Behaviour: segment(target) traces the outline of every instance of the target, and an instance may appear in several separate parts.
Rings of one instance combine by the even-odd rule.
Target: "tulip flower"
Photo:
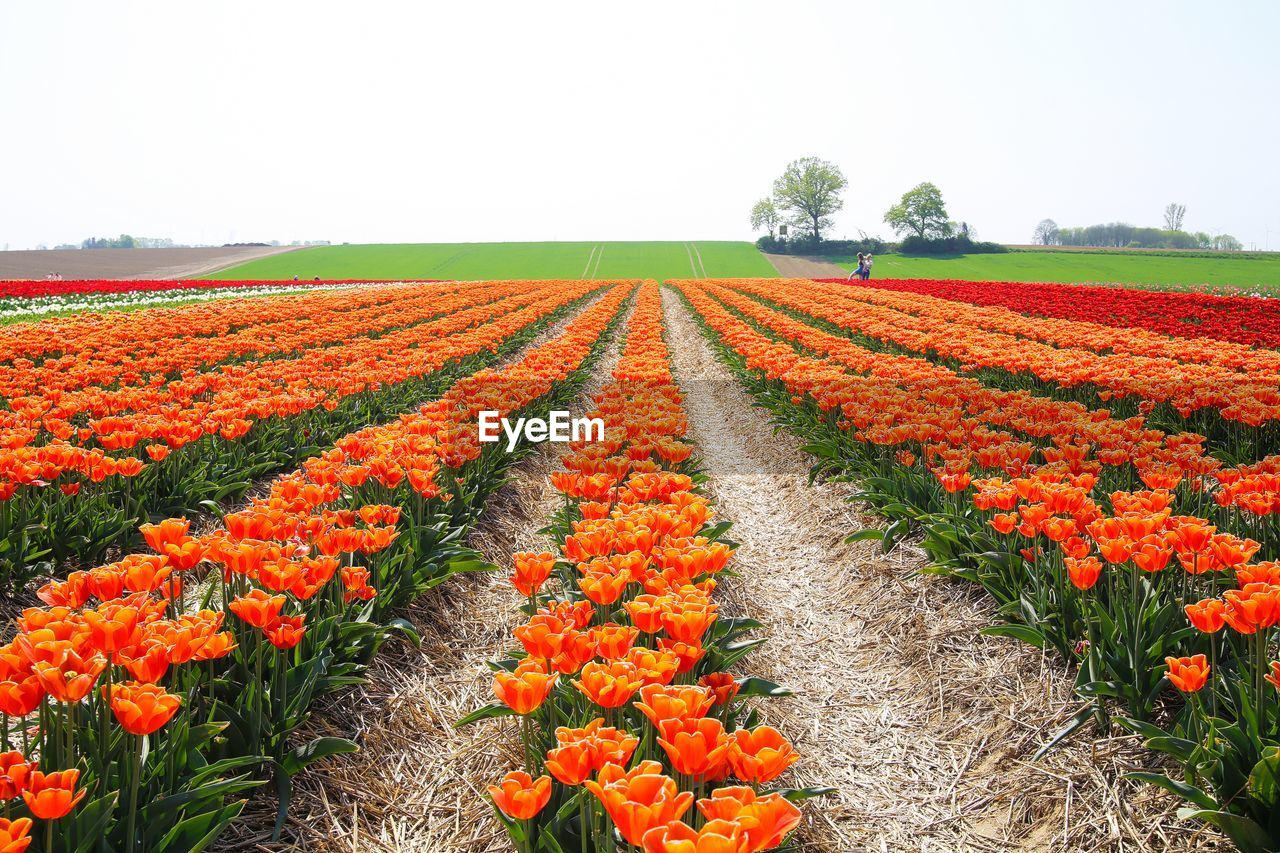
[[[775,728],[762,726],[752,730],[741,729],[732,733],[728,751],[728,760],[735,776],[740,779],[755,784],[767,783],[777,777],[800,758],[791,745]]]
[[[1103,570],[1103,564],[1095,557],[1089,557],[1081,559],[1066,557],[1064,561],[1070,579],[1073,585],[1082,590],[1089,590],[1095,585]]]
[[[77,768],[57,772],[45,773],[37,770],[30,773],[22,795],[28,809],[34,816],[43,820],[55,820],[66,816],[81,801],[88,791],[74,792],[80,772]]]
[[[660,773],[661,765],[656,762],[643,762],[630,772],[623,771],[615,765],[610,765],[601,771],[601,780],[587,780],[584,784],[600,800],[613,823],[626,841],[637,846],[642,845],[644,834],[654,827],[664,826],[681,818],[693,803],[693,792],[680,792],[674,780]],[[614,772],[604,773],[610,768],[616,768]]]
[[[0,754],[0,803],[19,797],[24,791],[29,774],[37,768],[37,761],[28,761],[22,753],[15,750]]]
[[[532,597],[538,592],[549,577],[555,566],[556,560],[555,555],[547,552],[538,553],[520,552],[513,555],[514,573],[511,579],[513,586],[526,597]]]
[[[494,679],[493,690],[496,697],[519,715],[527,715],[540,707],[555,685],[557,675],[534,671],[527,671],[523,673],[497,672]]]
[[[596,704],[603,708],[616,708],[626,704],[643,683],[634,664],[621,660],[604,664],[596,662],[587,663],[582,670],[580,678],[572,683],[578,689]]]
[[[112,711],[124,730],[135,735],[148,735],[167,724],[182,704],[179,697],[168,693],[156,685],[136,682],[110,685],[109,699]]]
[[[14,820],[0,818],[0,853],[23,853],[29,846],[32,840],[29,836],[33,823],[29,818],[21,818]]]
[[[715,776],[724,764],[732,742],[719,719],[689,717],[682,719],[663,719],[656,725],[661,736],[656,740],[666,753],[675,771],[683,775],[703,779]]]
[[[1186,693],[1194,693],[1203,688],[1208,679],[1210,668],[1205,655],[1200,654],[1190,657],[1167,657],[1165,661],[1168,667],[1167,678],[1180,691]]]
[[[1213,634],[1220,630],[1224,625],[1226,620],[1225,615],[1226,606],[1220,599],[1205,599],[1196,603],[1186,605],[1184,609],[1189,620],[1196,629],[1204,633]]]
[[[707,822],[696,831],[680,820],[673,821],[663,826],[654,827],[644,834],[642,842],[643,853],[748,853],[752,849],[745,830],[738,822],[716,819]]]
[[[253,589],[246,594],[233,599],[229,606],[230,610],[249,625],[262,629],[274,622],[287,601],[284,595],[271,595],[261,589]]]
[[[547,776],[542,776],[535,780],[527,773],[517,771],[506,774],[499,786],[488,785],[487,789],[496,807],[510,818],[517,820],[529,820],[536,816],[547,804],[551,796],[552,780]]]

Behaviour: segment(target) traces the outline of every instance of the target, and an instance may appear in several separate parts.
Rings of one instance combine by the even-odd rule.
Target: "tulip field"
[[[1280,302],[1268,299],[1029,283],[730,279],[428,281],[0,283],[0,690],[0,853],[232,849],[485,850],[680,853],[1025,846],[1063,849],[1280,848]],[[948,654],[978,648],[1068,686],[1070,709],[1022,753],[997,753],[992,733],[956,734],[904,718],[861,720],[852,688],[887,691],[909,675],[931,684],[939,707],[978,708],[974,694],[948,695],[933,666],[907,657],[885,683],[870,662],[903,653],[887,633],[828,659],[823,634],[909,607],[958,609],[962,601],[983,619]],[[1140,811],[1102,796],[1108,820],[1071,816],[1091,789],[1075,780],[1040,797],[1001,789],[1001,778],[1051,760],[1055,780],[1117,740],[1132,748],[1099,784],[1146,803]],[[480,413],[537,418],[565,408],[604,422],[604,436],[557,444],[482,442]],[[821,510],[808,534],[783,517],[777,469],[728,469],[718,461],[731,435],[783,468],[787,441],[804,451],[793,503]],[[910,552],[920,600],[821,593],[832,578],[887,571]],[[422,666],[465,706],[435,729],[414,720],[413,666]],[[935,780],[890,748],[902,740],[949,769]],[[493,546],[486,529],[520,524],[537,547]],[[712,388],[690,371],[697,350],[731,380]],[[863,516],[833,512],[827,488],[847,485]],[[516,487],[550,496],[522,514],[502,498]],[[403,678],[384,717],[369,680]],[[476,632],[467,634],[441,614],[483,606]],[[1029,688],[1016,706],[1039,709],[1045,691]],[[882,785],[902,807],[869,807]],[[418,744],[387,747],[379,726]],[[971,738],[953,761],[941,741]],[[768,511],[746,513],[744,492]]]

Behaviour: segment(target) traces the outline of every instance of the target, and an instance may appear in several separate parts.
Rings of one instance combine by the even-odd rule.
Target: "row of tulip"
[[[91,420],[94,440],[114,450],[55,441],[0,450],[0,584],[16,589],[33,573],[97,561],[110,548],[134,545],[138,523],[166,515],[195,513],[241,494],[257,478],[289,468],[358,424],[384,419],[443,389],[452,379],[494,359],[500,343],[514,348],[557,311],[601,287],[598,283],[529,284],[505,281],[477,287],[474,294],[449,293],[434,285],[411,287],[405,297],[433,303],[422,310],[428,317],[453,309],[453,313],[373,337],[358,334],[358,326],[328,347],[323,338],[297,358],[274,358],[217,367],[173,381],[168,386],[129,388],[128,395],[155,399],[133,404],[131,414]],[[96,392],[121,398],[126,391]]]
[[[1060,737],[1091,721],[1115,722],[1146,737],[1149,745],[1178,759],[1182,778],[1144,772],[1134,776],[1161,785],[1194,804],[1184,815],[1215,823],[1245,850],[1270,850],[1280,842],[1280,698],[1280,670],[1273,629],[1280,620],[1280,564],[1256,559],[1263,553],[1277,553],[1280,537],[1267,536],[1268,545],[1227,532],[1199,514],[1194,492],[1156,487],[1105,488],[1101,471],[1059,456],[1013,466],[982,453],[992,434],[954,414],[947,429],[936,418],[954,385],[879,382],[863,376],[866,362],[843,349],[795,329],[790,318],[772,321],[731,291],[687,281],[679,285],[727,358],[782,425],[808,438],[822,469],[859,480],[865,497],[893,520],[890,530],[855,534],[854,538],[884,539],[917,529],[938,570],[980,584],[993,595],[1008,623],[987,630],[1055,650],[1078,665],[1077,690],[1091,701]],[[892,436],[876,429],[890,423],[904,431]]]
[[[174,291],[198,292],[204,290],[232,288],[294,288],[307,286],[315,282],[260,280],[120,280],[85,279],[81,280],[0,280],[0,299],[23,298],[89,294],[156,293]],[[321,286],[368,283],[363,280],[323,280]]]
[[[1144,329],[1174,336],[1194,338],[1209,337],[1261,347],[1280,347],[1280,309],[1275,300],[1248,296],[1227,296],[1188,292],[1167,292],[1111,287],[1019,282],[985,282],[946,280],[874,280],[865,285],[894,291],[920,294],[981,305],[1005,307],[1024,314],[1100,323],[1123,329]]]
[[[413,636],[407,623],[390,618],[394,609],[457,572],[486,567],[477,555],[458,544],[517,455],[477,441],[476,411],[536,412],[561,404],[576,388],[632,287],[616,284],[551,340],[504,369],[477,371],[410,415],[353,433],[272,484],[269,494],[226,516],[220,529],[194,537],[185,519],[171,519],[142,528],[150,550],[46,584],[39,593],[48,606],[23,611],[15,638],[0,649],[0,795],[7,823],[0,826],[0,849],[20,851],[38,835],[46,850],[190,851],[204,848],[240,813],[245,792],[273,778],[284,822],[293,775],[317,759],[357,748],[347,740],[325,737],[294,745],[289,738],[304,722],[316,695],[358,681],[363,664],[398,630]]]
[[[1137,415],[1121,420],[1105,409],[1091,409],[1078,402],[1053,401],[1024,389],[1000,390],[919,357],[896,356],[870,349],[842,334],[832,335],[807,323],[824,324],[803,313],[782,314],[732,291],[722,291],[718,296],[774,331],[821,352],[838,353],[847,365],[889,381],[881,393],[898,397],[900,405],[917,406],[922,395],[929,406],[951,412],[933,419],[951,429],[963,427],[965,419],[974,418],[998,431],[984,434],[980,442],[965,437],[963,447],[979,447],[979,462],[986,455],[988,466],[1003,453],[1015,474],[1019,467],[1037,457],[1050,462],[1065,458],[1077,473],[1084,471],[1102,475],[1104,486],[1110,488],[1181,488],[1198,513],[1212,512],[1218,522],[1258,537],[1280,536],[1280,483],[1274,475],[1280,468],[1280,456],[1269,456],[1258,462],[1227,469],[1219,458],[1222,448],[1213,448],[1203,435],[1186,431],[1164,432]],[[951,458],[947,471],[960,477],[969,466],[969,453],[963,450]],[[901,419],[885,433],[891,443],[906,437]],[[1273,444],[1262,433],[1253,436],[1263,452]],[[1031,442],[1019,442],[1004,428],[1022,434]]]
[[[263,286],[240,286],[154,291],[137,291],[72,294],[31,297],[0,297],[0,323],[36,320],[64,314],[116,311],[155,307],[168,307],[191,303],[211,302],[231,298],[241,298],[315,290],[320,291],[346,288],[350,285],[301,285],[293,282],[294,287]]]
[[[891,309],[895,319],[902,313],[918,319],[911,326],[918,329],[961,323],[982,330],[1024,338],[1068,351],[1085,350],[1104,355],[1117,354],[1141,358],[1147,367],[1180,370],[1179,365],[1209,365],[1235,373],[1258,374],[1257,380],[1271,385],[1280,384],[1275,374],[1280,372],[1280,351],[1202,336],[1193,338],[1173,336],[1139,328],[1120,328],[1083,320],[1030,316],[999,306],[978,306],[967,302],[919,293],[904,293],[870,286],[844,287],[837,291],[847,299]],[[928,321],[926,326],[919,325],[919,320]]]
[[[954,302],[928,303],[927,299],[875,289],[796,281],[783,292],[758,281],[741,281],[740,286],[760,295],[762,287],[776,295],[778,304],[831,323],[859,337],[944,361],[1003,386],[1024,387],[1054,398],[1109,403],[1114,408],[1201,430],[1236,454],[1251,453],[1280,436],[1280,381],[1276,354],[1266,350],[1251,353],[1240,345],[1203,338],[1196,342],[1206,362],[1194,363],[1142,352],[1143,337],[1134,335],[1132,349],[1121,343],[1122,334],[1092,334],[1092,345],[1069,344],[1071,331],[1060,329],[1056,342],[1037,339],[1033,320],[1025,320],[1027,330],[1017,331],[1019,319],[1009,311],[1005,329],[993,332],[982,325],[995,326],[986,309]],[[1177,349],[1171,338],[1156,336],[1165,352]]]
[[[758,622],[721,616],[711,594],[735,547],[722,537],[728,524],[713,523],[714,509],[698,490],[681,398],[669,371],[657,284],[643,285],[613,381],[595,396],[595,415],[606,422],[605,440],[575,445],[551,483],[566,499],[550,528],[560,553],[515,553],[512,583],[527,600],[528,622],[514,630],[522,648],[494,664],[496,702],[471,714],[458,725],[499,716],[518,716],[526,766],[488,788],[499,815],[519,850],[546,851],[643,849],[647,853],[745,853],[779,847],[802,819],[796,802],[817,790],[763,790],[800,757],[777,730],[757,723],[757,715],[743,700],[750,696],[785,695],[785,689],[757,678],[737,678],[725,672],[761,641],[741,638]],[[547,589],[554,575],[559,594]]]

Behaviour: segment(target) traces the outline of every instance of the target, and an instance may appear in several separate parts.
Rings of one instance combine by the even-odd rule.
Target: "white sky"
[[[357,242],[500,240],[752,239],[747,212],[791,159],[813,154],[838,163],[852,183],[833,235],[890,234],[882,214],[904,190],[925,179],[941,186],[953,218],[972,222],[983,239],[1026,243],[1043,216],[1068,226],[1115,220],[1155,226],[1167,201],[1186,203],[1188,229],[1231,232],[1245,242],[1280,248],[1280,62],[1276,58],[1280,2],[975,1],[971,2],[560,2],[70,2],[6,0],[0,10],[0,247],[25,248],[123,232],[193,242],[314,239]]]

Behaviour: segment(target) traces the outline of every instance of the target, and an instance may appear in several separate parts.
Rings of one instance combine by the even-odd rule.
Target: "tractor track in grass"
[[[524,619],[518,608],[524,600],[507,581],[514,550],[552,550],[552,540],[540,533],[562,498],[547,481],[569,445],[543,443],[514,467],[507,483],[491,500],[469,542],[504,571],[455,576],[401,613],[422,635],[420,648],[398,643],[383,650],[371,665],[366,686],[335,695],[316,716],[308,737],[332,734],[360,742],[361,752],[328,760],[295,779],[295,798],[287,828],[288,844],[266,845],[276,806],[269,795],[250,801],[256,816],[247,821],[257,832],[241,832],[233,848],[341,851],[430,851],[434,853],[471,853],[510,850],[505,831],[493,816],[485,785],[521,765],[519,736],[513,719],[487,721],[457,731],[452,727],[459,718],[492,700],[490,662],[512,645],[512,629]],[[618,359],[625,325],[620,323],[582,392],[570,407],[574,413],[590,408],[590,396],[607,382]],[[507,362],[557,335],[580,311],[563,319]]]
[[[1151,787],[1116,780],[1151,757],[1130,738],[1073,740],[1037,763],[1031,757],[1077,709],[1064,666],[1027,646],[977,633],[995,620],[991,603],[970,587],[920,575],[924,555],[906,546],[882,556],[871,543],[844,544],[848,532],[880,523],[848,498],[855,489],[844,484],[806,484],[810,458],[800,451],[801,441],[774,429],[713,351],[689,309],[672,290],[663,288],[667,334],[690,425],[717,508],[735,524],[729,535],[742,545],[735,562],[737,577],[724,579],[726,610],[765,622],[769,642],[748,657],[742,670],[793,687],[797,694],[762,707],[764,718],[793,740],[804,757],[782,781],[792,785],[832,785],[841,790],[808,806],[799,845],[805,851],[1070,849],[1075,850],[1205,849],[1214,842],[1175,820],[1176,801]]]

